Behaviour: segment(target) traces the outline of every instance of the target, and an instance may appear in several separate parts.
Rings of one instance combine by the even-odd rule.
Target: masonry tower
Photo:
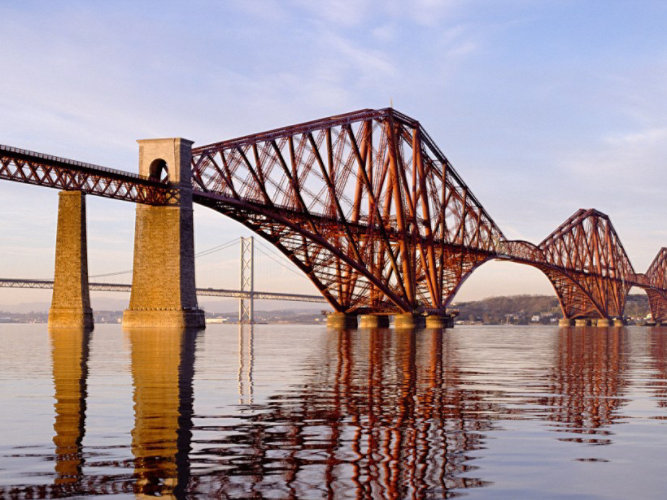
[[[136,212],[133,276],[130,304],[123,316],[123,328],[158,327],[204,327],[204,312],[198,308],[195,283],[191,170],[191,141],[180,138],[139,140],[139,174],[166,183],[171,183],[178,187],[179,196],[166,206],[137,205]]]

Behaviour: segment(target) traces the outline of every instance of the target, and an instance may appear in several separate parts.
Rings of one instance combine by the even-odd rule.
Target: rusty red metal
[[[607,215],[593,209],[586,210],[580,209],[538,245],[544,255],[545,265],[540,266],[552,282],[560,299],[566,318],[622,318],[626,297],[630,288],[637,283],[634,270],[611,222]]]
[[[627,292],[634,285],[647,290],[654,319],[667,322],[667,251],[663,248],[645,275],[635,272],[608,216],[593,209],[577,211],[539,244],[508,240],[419,122],[390,108],[353,112],[207,145],[193,149],[192,177],[194,201],[237,220],[277,247],[311,280],[336,311],[348,313],[444,313],[459,287],[478,266],[491,259],[503,259],[530,265],[542,270],[556,289],[565,318],[622,318]],[[128,173],[0,145],[0,178],[61,189],[76,189],[92,194],[140,203],[167,204],[179,197],[178,187]]]
[[[132,202],[157,205],[167,204],[178,199],[179,192],[176,187],[163,184],[142,176],[95,165],[7,146],[0,145],[0,179],[65,190],[78,190],[89,194]]]
[[[628,291],[632,285],[654,290],[659,287],[635,273],[608,216],[595,210],[579,210],[538,245],[523,241],[508,241],[436,145],[417,121],[389,108],[378,110],[363,110],[199,147],[193,150],[193,184],[195,200],[237,220],[272,242],[305,273],[338,312],[442,312],[471,271],[490,259],[499,258],[529,264],[542,270],[554,286],[565,317],[609,318],[622,317]]]
[[[465,278],[475,267],[495,254],[496,245],[505,237],[446,158],[416,121],[391,109],[360,111],[193,149],[193,184],[195,201],[213,208],[243,223],[275,245],[304,271],[338,312],[444,312],[447,303]]]
[[[648,296],[653,320],[659,322],[667,322],[667,248],[663,247],[659,252],[645,274],[649,287],[644,287]]]

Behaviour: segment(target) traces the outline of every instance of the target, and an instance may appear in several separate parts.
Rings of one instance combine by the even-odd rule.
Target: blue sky
[[[661,246],[667,245],[667,29],[667,3],[656,1],[489,0],[485,1],[245,1],[216,2],[44,1],[0,2],[0,56],[4,64],[0,87],[0,143],[132,171],[137,171],[137,138],[183,136],[199,145],[361,108],[394,107],[421,122],[508,237],[538,242],[578,208],[594,207],[609,214],[637,271],[645,270]],[[53,273],[57,192],[4,182],[0,184],[1,231],[0,276],[47,278]],[[134,206],[88,197],[89,269],[92,275],[131,268]],[[552,293],[548,281],[536,270],[506,263],[488,263],[477,271],[460,290],[459,299],[518,293]],[[196,250],[203,250],[247,233],[243,228],[206,209],[196,209]],[[198,261],[198,285],[232,287],[238,282],[237,249]],[[313,292],[307,281],[266,261],[256,287],[276,290]],[[46,292],[0,290],[0,304],[48,299]]]

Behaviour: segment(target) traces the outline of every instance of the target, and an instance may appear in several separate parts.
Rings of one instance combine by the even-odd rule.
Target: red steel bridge
[[[443,314],[460,286],[477,267],[492,259],[503,259],[539,268],[554,286],[565,318],[622,319],[628,290],[635,285],[647,291],[654,320],[667,322],[667,248],[662,248],[646,272],[636,273],[608,216],[594,209],[578,210],[540,243],[508,240],[419,122],[393,109],[359,111],[193,148],[191,171],[193,201],[235,219],[274,245],[303,271],[337,312],[349,314]],[[151,205],[167,205],[180,199],[179,185],[157,175],[143,176],[0,145],[0,179],[43,186]]]

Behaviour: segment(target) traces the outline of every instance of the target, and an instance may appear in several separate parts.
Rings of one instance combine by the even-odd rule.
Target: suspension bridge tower
[[[240,263],[240,291],[248,293],[248,298],[241,296],[239,303],[239,323],[250,324],[254,323],[254,237],[240,237],[241,248]]]

